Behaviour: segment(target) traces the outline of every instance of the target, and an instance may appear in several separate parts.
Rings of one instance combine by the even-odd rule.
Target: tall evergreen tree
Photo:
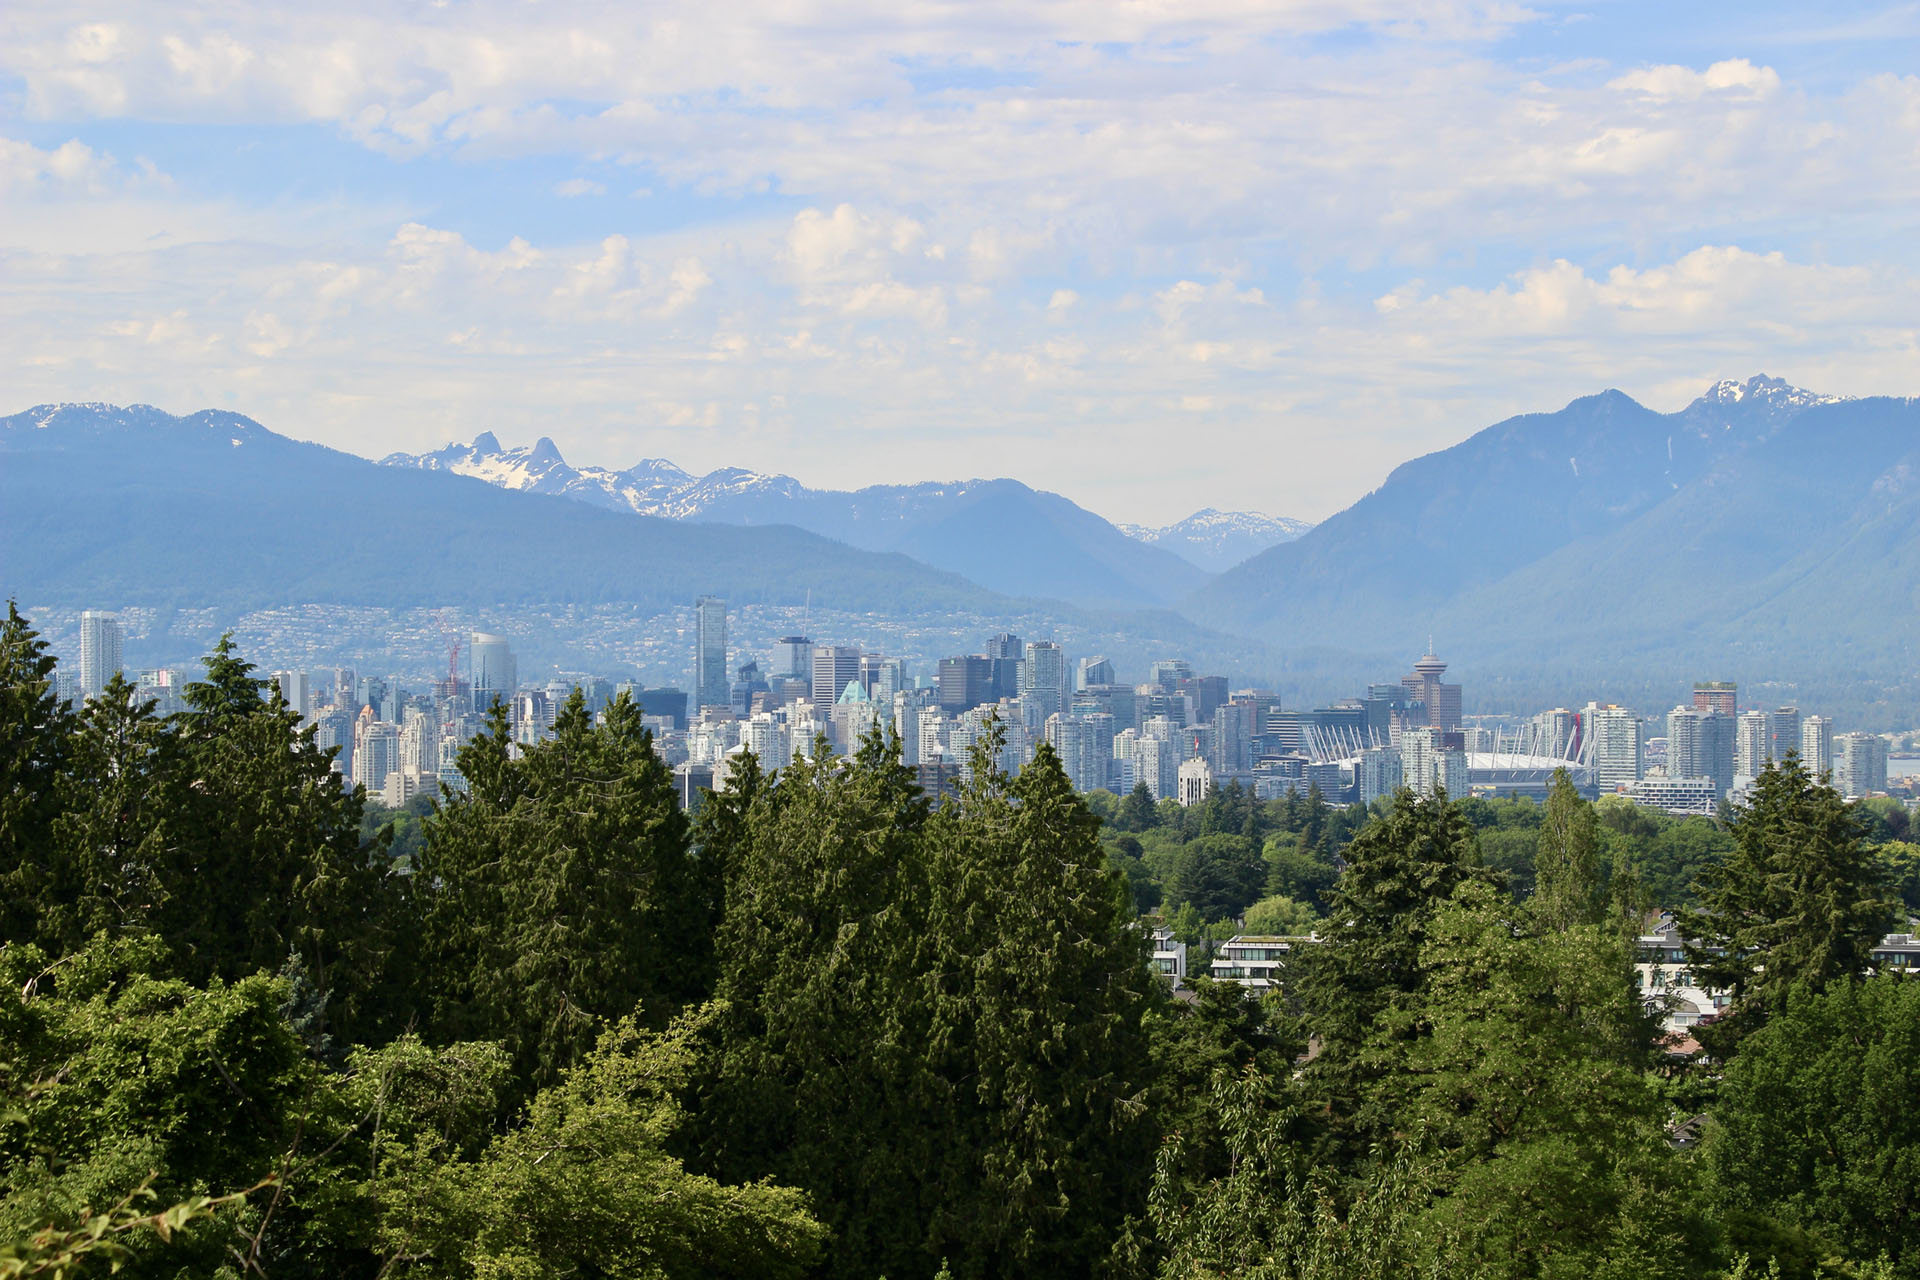
[[[193,982],[282,969],[291,950],[301,952],[313,981],[330,996],[330,1017],[351,1032],[383,967],[393,921],[389,907],[394,890],[384,857],[363,845],[360,834],[364,795],[357,789],[343,791],[330,759],[279,697],[263,698],[266,685],[234,651],[229,633],[207,659],[207,680],[186,687],[188,709],[173,719],[183,758],[171,804],[175,822],[166,844],[161,893],[152,922],[176,953],[184,975]]]
[[[62,812],[55,821],[47,886],[40,905],[39,941],[53,954],[71,953],[99,930],[123,931],[147,926],[166,887],[162,879],[179,796],[181,755],[179,739],[154,713],[155,701],[138,699],[136,689],[116,672],[100,695],[87,703],[75,726],[59,797]]]
[[[743,752],[729,768],[724,788],[706,794],[691,823],[692,860],[691,875],[692,912],[701,927],[704,941],[696,947],[697,957],[689,956],[690,978],[698,982],[702,992],[711,992],[717,979],[717,952],[712,943],[724,920],[727,885],[733,869],[748,844],[754,806],[771,782],[752,752]]]
[[[1864,842],[1860,825],[1837,791],[1811,777],[1794,754],[1783,763],[1770,764],[1757,779],[1747,802],[1732,813],[1732,850],[1702,872],[1696,884],[1697,906],[1679,913],[1690,967],[1701,985],[1731,993],[1733,1015],[1701,1029],[1702,1043],[1723,1059],[1799,984],[1818,992],[1834,981],[1862,975],[1871,962],[1871,952],[1893,922],[1895,902],[1887,887],[1885,867]]]
[[[1597,821],[1592,806],[1579,795],[1565,768],[1554,771],[1538,840],[1535,862],[1536,884],[1531,906],[1537,919],[1548,929],[1562,929],[1598,923],[1606,918],[1608,906],[1602,873]]]
[[[1391,1106],[1400,1133],[1422,1133],[1434,1145],[1437,1198],[1430,1215],[1447,1241],[1448,1274],[1500,1277],[1579,1274],[1626,1277],[1699,1275],[1706,1260],[1687,1244],[1703,1234],[1685,1209],[1684,1169],[1677,1167],[1664,1133],[1665,1108],[1648,1071],[1654,1023],[1632,978],[1632,944],[1605,924],[1534,922],[1490,885],[1469,879],[1434,913],[1420,959],[1427,983],[1420,1002],[1388,1012],[1376,1036],[1402,1052],[1402,1069],[1380,1080],[1375,1096]]]
[[[424,964],[432,988],[435,1034],[445,1039],[496,1038],[509,1047],[522,1088],[552,1083],[595,1044],[603,1023],[643,1009],[656,1019],[699,997],[709,925],[688,856],[685,819],[674,803],[672,781],[631,698],[616,698],[596,728],[577,689],[558,714],[551,739],[528,745],[513,744],[504,714],[497,710],[459,757],[469,793],[449,799],[430,822],[418,874],[426,884]]]
[[[1159,813],[1150,790],[1144,782],[1139,782],[1121,802],[1116,825],[1125,831],[1136,832],[1147,831],[1159,823]]]
[[[1309,1031],[1321,1041],[1321,1051],[1306,1071],[1306,1082],[1318,1103],[1337,1157],[1355,1161],[1394,1121],[1373,1095],[1375,1082],[1399,1065],[1401,1047],[1374,1036],[1375,1025],[1389,1013],[1414,1007],[1425,991],[1426,972],[1420,961],[1434,912],[1467,880],[1496,878],[1476,863],[1473,827],[1443,795],[1419,797],[1403,789],[1386,817],[1367,825],[1346,849],[1346,868],[1329,901],[1323,944],[1300,952],[1291,984]],[[1402,1038],[1420,1033],[1417,1025],[1403,1026]]]
[[[940,1256],[929,1252],[926,1222],[943,1190],[934,1179],[945,1101],[924,1067],[928,1043],[927,993],[924,988],[926,894],[923,832],[930,806],[899,757],[897,741],[872,735],[849,761],[833,758],[823,740],[759,791],[748,809],[743,841],[729,856],[717,995],[723,1004],[715,1045],[696,1094],[703,1163],[727,1182],[769,1177],[807,1190],[834,1237],[827,1274],[848,1277],[932,1275]]]
[[[1095,1272],[1118,1239],[1128,1215],[1143,1204],[1151,1141],[1143,1105],[1149,1067],[1144,1022],[1150,992],[1143,933],[1136,927],[1125,886],[1105,869],[1095,820],[1075,792],[1050,747],[1042,745],[1016,779],[996,773],[985,749],[975,753],[971,781],[960,802],[935,814],[929,832],[931,887],[928,931],[934,952],[932,1066],[952,1092],[942,1196],[930,1235],[958,1276],[1078,1276]]]
[[[0,627],[0,938],[21,939],[34,937],[39,925],[36,908],[46,884],[53,826],[61,800],[60,783],[70,742],[71,714],[53,692],[56,661],[44,639],[29,624],[10,599],[6,623]]]

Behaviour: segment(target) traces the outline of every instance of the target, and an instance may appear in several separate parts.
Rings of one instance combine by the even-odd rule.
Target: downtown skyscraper
[[[730,705],[727,660],[726,605],[724,598],[709,595],[698,597],[696,607],[695,700],[698,708],[711,706],[724,708]]]
[[[122,629],[118,616],[107,612],[89,610],[82,612],[79,692],[84,699],[100,695],[114,674],[122,671]]]

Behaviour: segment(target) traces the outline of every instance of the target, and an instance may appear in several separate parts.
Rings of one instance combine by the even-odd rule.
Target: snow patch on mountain
[[[1218,573],[1272,546],[1297,539],[1313,527],[1312,522],[1254,512],[1236,512],[1205,508],[1174,524],[1158,528],[1131,524],[1119,524],[1121,531],[1138,540],[1175,552],[1202,568]]]
[[[1784,380],[1759,374],[1743,383],[1732,379],[1723,379],[1712,386],[1696,403],[1724,405],[1759,403],[1775,409],[1797,409],[1842,402],[1853,397],[1821,394],[1791,385]]]

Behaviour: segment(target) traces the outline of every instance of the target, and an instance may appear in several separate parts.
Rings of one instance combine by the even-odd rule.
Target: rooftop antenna
[[[803,615],[803,621],[802,634],[810,640],[811,636],[810,621],[810,606],[811,590],[809,587],[806,592],[806,603]]]

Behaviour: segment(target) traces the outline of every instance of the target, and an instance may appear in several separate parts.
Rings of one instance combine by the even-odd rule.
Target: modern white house
[[[1154,971],[1170,978],[1174,986],[1178,987],[1187,977],[1187,944],[1176,939],[1171,928],[1163,926],[1154,929],[1152,933],[1153,947],[1151,965]]]
[[[1235,982],[1254,991],[1265,991],[1278,987],[1280,966],[1296,946],[1309,944],[1313,939],[1258,935],[1238,935],[1222,944],[1211,962],[1210,976],[1218,980]]]

